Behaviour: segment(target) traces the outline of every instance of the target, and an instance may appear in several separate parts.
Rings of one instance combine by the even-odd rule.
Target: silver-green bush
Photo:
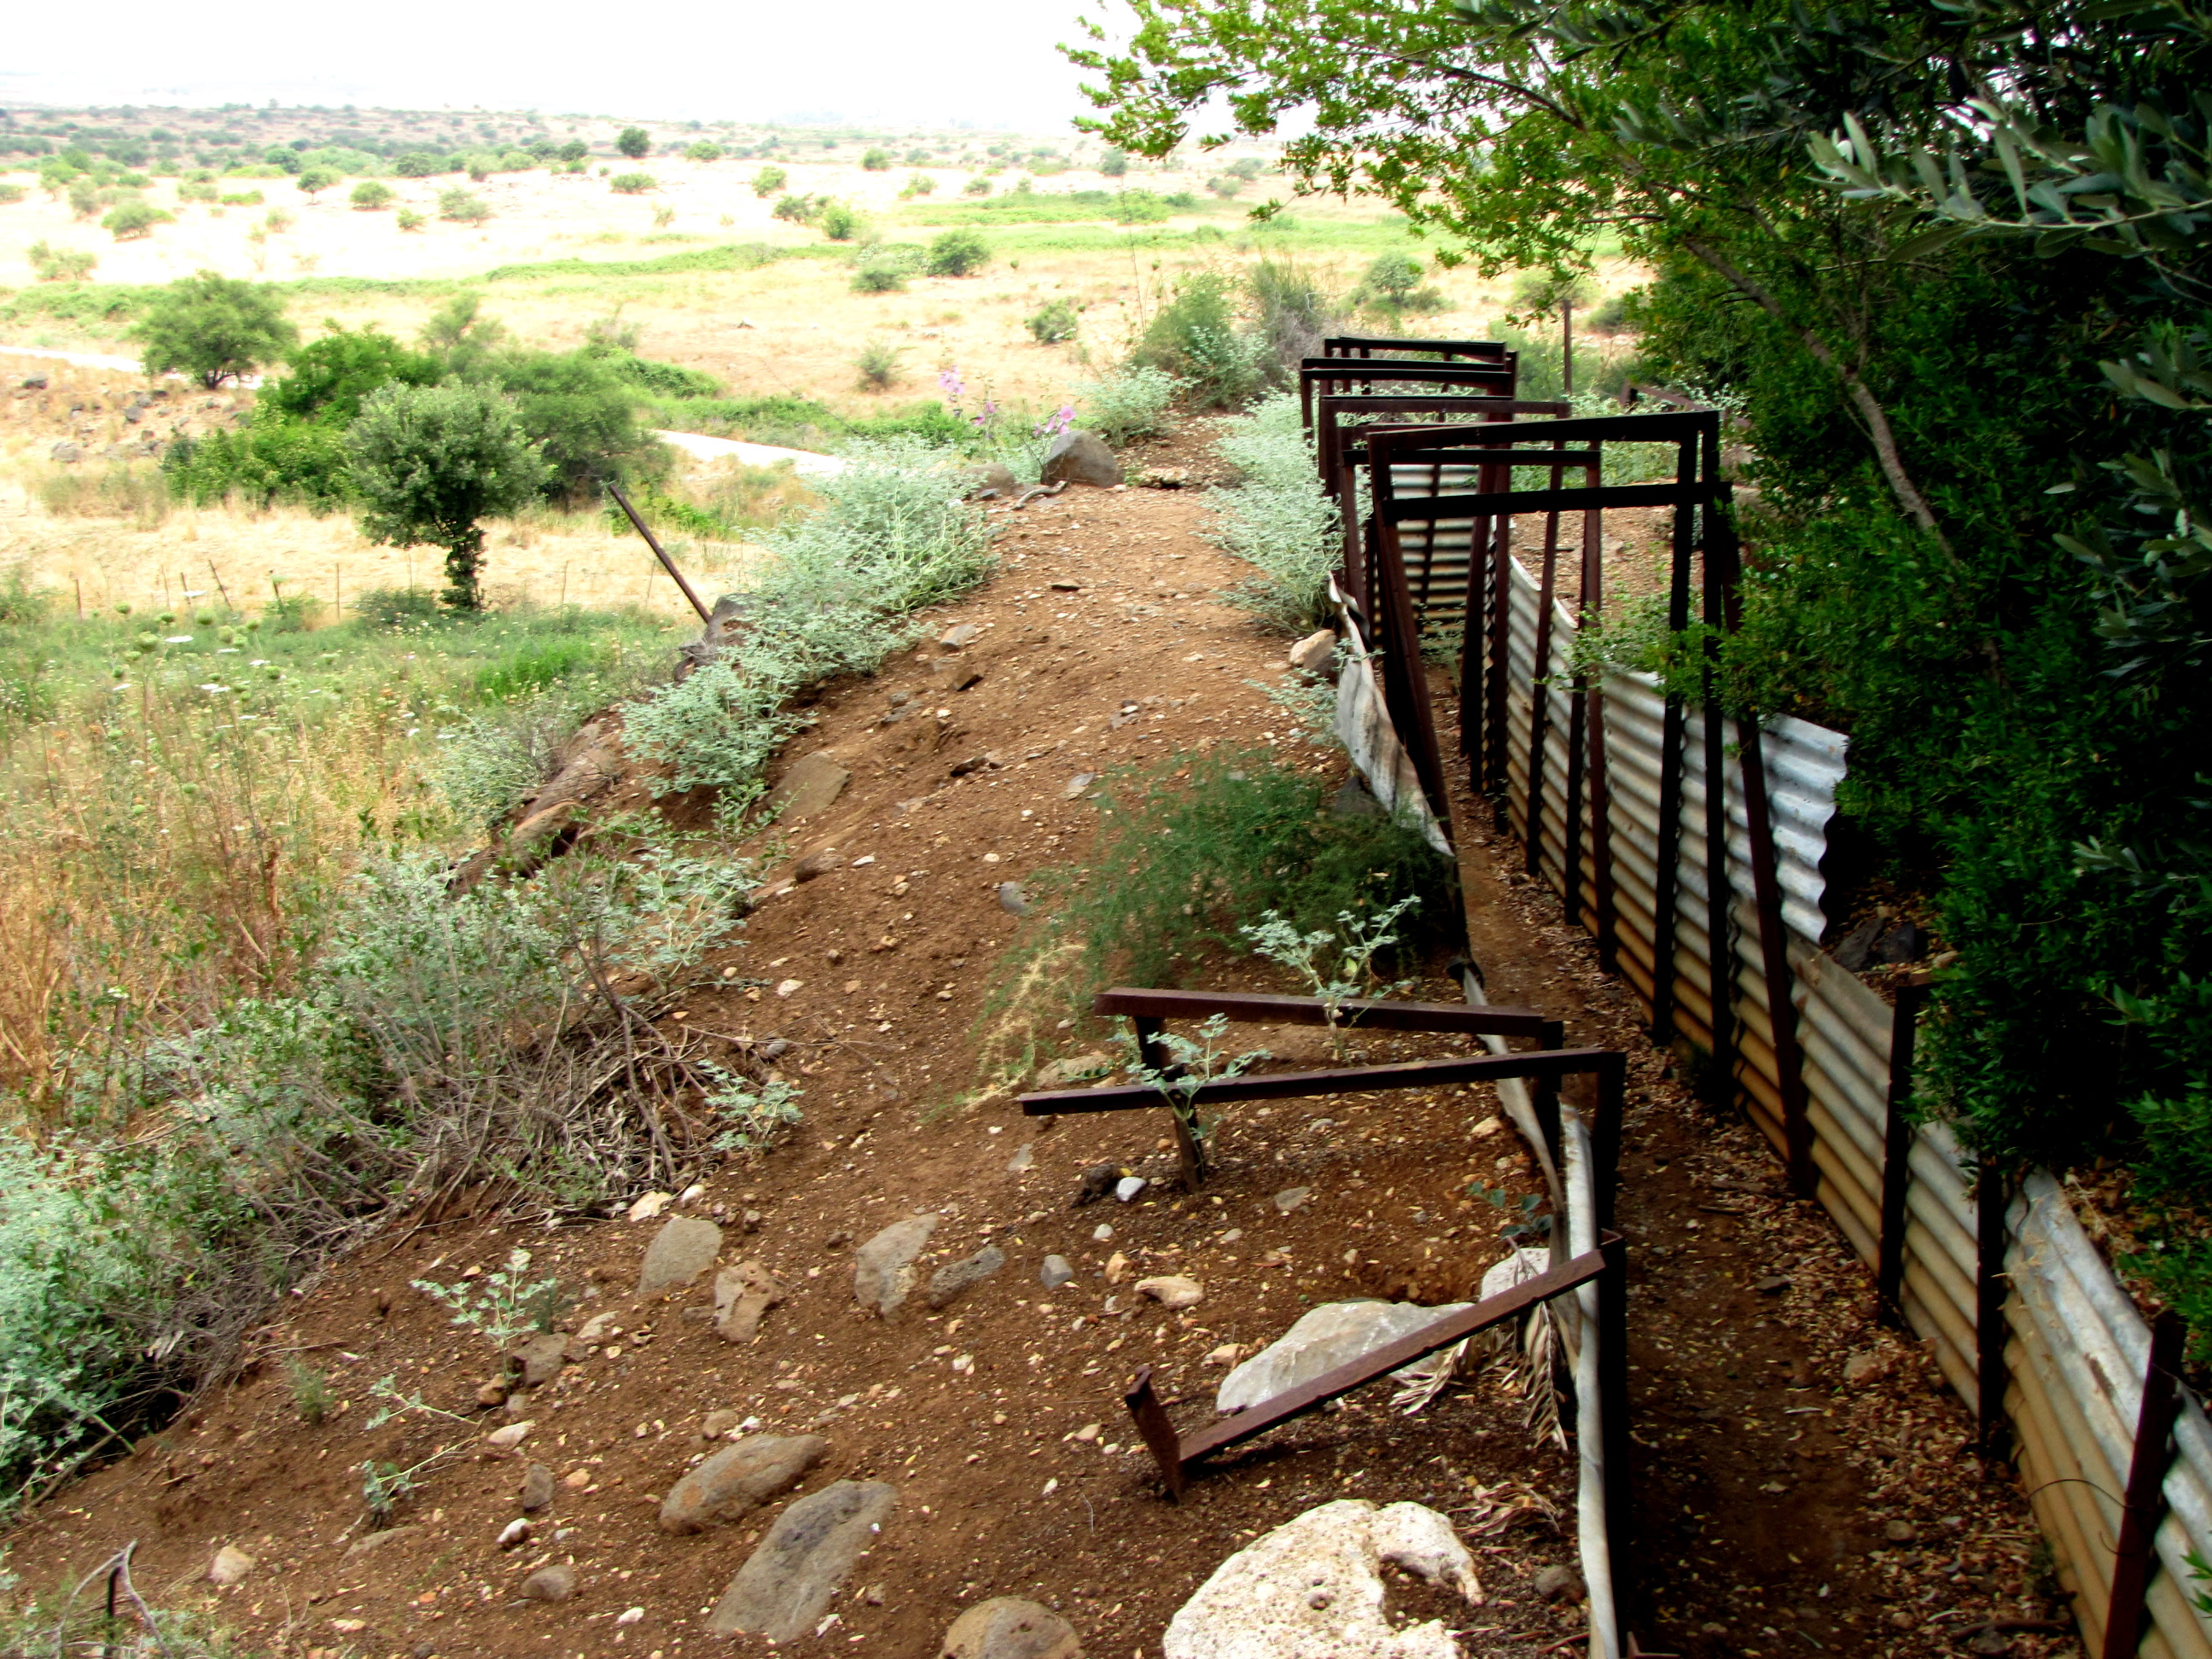
[[[1227,421],[1217,449],[1240,474],[1237,485],[1209,492],[1216,514],[1212,534],[1218,546],[1254,566],[1256,574],[1226,595],[1231,602],[1290,630],[1324,626],[1329,618],[1328,580],[1340,551],[1338,508],[1320,486],[1314,455],[1295,396],[1282,394],[1266,399],[1247,415]]]
[[[1079,423],[1115,447],[1166,431],[1171,423],[1171,405],[1186,384],[1163,368],[1133,365],[1118,368],[1097,380],[1078,387]]]

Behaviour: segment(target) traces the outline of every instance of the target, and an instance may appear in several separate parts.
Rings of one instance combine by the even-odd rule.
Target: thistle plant
[[[485,1274],[480,1281],[443,1285],[426,1279],[411,1281],[412,1286],[451,1309],[451,1324],[477,1331],[502,1351],[528,1332],[549,1330],[558,1310],[560,1282],[553,1278],[526,1284],[532,1253],[519,1247],[511,1251],[503,1267]]]
[[[1373,960],[1381,951],[1400,941],[1392,927],[1404,912],[1419,907],[1419,896],[1410,895],[1378,914],[1363,918],[1348,910],[1339,912],[1336,928],[1302,933],[1274,910],[1265,911],[1260,924],[1240,927],[1240,933],[1252,941],[1255,953],[1295,973],[1322,1003],[1331,1036],[1332,1053],[1342,1057],[1342,1015],[1345,1004],[1355,999],[1384,999],[1408,988],[1411,980],[1383,984],[1374,972]]]
[[[1146,1060],[1144,1044],[1133,1032],[1116,1032],[1115,1040],[1127,1049],[1131,1056],[1127,1070],[1133,1079],[1157,1091],[1202,1153],[1219,1119],[1199,1111],[1194,1097],[1207,1082],[1238,1076],[1257,1061],[1272,1058],[1271,1051],[1257,1048],[1232,1057],[1217,1044],[1226,1033],[1226,1016],[1217,1013],[1194,1028],[1196,1040],[1172,1031],[1161,1031],[1157,1040],[1170,1058],[1167,1066],[1155,1070]]]

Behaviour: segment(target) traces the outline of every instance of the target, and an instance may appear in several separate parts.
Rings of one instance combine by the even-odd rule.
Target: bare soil
[[[139,1583],[167,1601],[212,1604],[257,1653],[672,1656],[714,1646],[701,1620],[773,1515],[678,1538],[657,1528],[658,1498],[697,1455],[704,1414],[725,1407],[833,1445],[803,1489],[861,1475],[896,1482],[901,1506],[813,1647],[925,1656],[964,1603],[1016,1594],[1059,1607],[1095,1656],[1156,1653],[1168,1616],[1241,1543],[1330,1498],[1419,1500],[1473,1520],[1480,1489],[1524,1482],[1565,1516],[1475,1540],[1486,1600],[1454,1617],[1469,1653],[1522,1656],[1568,1647],[1583,1614],[1534,1593],[1540,1568],[1572,1560],[1570,1461],[1531,1440],[1502,1373],[1483,1373],[1408,1418],[1377,1388],[1262,1439],[1201,1478],[1180,1507],[1163,1501],[1117,1399],[1138,1364],[1155,1365],[1184,1425],[1206,1420],[1220,1346],[1268,1342],[1310,1303],[1364,1295],[1461,1297],[1506,1248],[1468,1181],[1534,1189],[1510,1134],[1477,1135],[1495,1102],[1480,1089],[1330,1098],[1238,1109],[1221,1130],[1214,1177],[1182,1194],[1158,1113],[1034,1121],[977,1078],[979,1056],[1037,1042],[1036,1060],[1092,1048],[1101,1035],[1043,1000],[994,1000],[1006,953],[1041,927],[1002,908],[1000,884],[1084,863],[1094,814],[1076,777],[1216,745],[1274,744],[1289,762],[1334,770],[1246,680],[1278,676],[1285,642],[1217,598],[1243,571],[1199,538],[1204,505],[1192,492],[1077,491],[1010,515],[1001,574],[934,622],[982,630],[963,651],[926,645],[827,695],[790,757],[826,750],[853,775],[841,799],[787,836],[727,982],[669,1015],[738,1046],[788,1042],[778,1064],[805,1091],[805,1124],[760,1163],[719,1170],[674,1211],[725,1220],[724,1261],[759,1260],[790,1289],[752,1345],[726,1345],[697,1319],[707,1286],[648,1304],[629,1294],[655,1223],[605,1218],[520,1229],[491,1214],[404,1218],[307,1288],[262,1334],[246,1370],[125,1457],[43,1503],[11,1538],[11,1567],[43,1588],[138,1540]],[[1484,807],[1459,803],[1474,948],[1497,1000],[1534,1004],[1633,1055],[1623,1226],[1634,1243],[1639,1631],[1648,1646],[1698,1655],[1929,1654],[1991,1613],[2035,1613],[2026,1507],[2009,1477],[1955,1455],[1966,1423],[1920,1355],[1870,1328],[1869,1283],[1823,1217],[1781,1198],[1764,1147],[1685,1095],[1547,896],[1512,879]],[[498,1412],[474,1404],[495,1355],[409,1284],[494,1268],[515,1245],[621,1328],[556,1381]],[[939,1217],[923,1271],[996,1242],[1009,1264],[948,1308],[880,1321],[854,1305],[853,1245],[918,1210]],[[362,1460],[409,1464],[451,1445],[397,1518],[415,1528],[361,1556]],[[520,1548],[497,1547],[532,1459],[562,1481]],[[386,1375],[465,1420],[416,1414],[369,1432],[369,1384]],[[1106,1162],[1152,1181],[1134,1203],[1074,1204],[1085,1171]],[[556,1559],[575,1564],[579,1594],[557,1606],[516,1601],[526,1572]],[[1196,1278],[1205,1299],[1180,1315],[1136,1297],[1130,1281],[1160,1272]],[[319,1425],[301,1420],[287,1363],[327,1376],[337,1404]],[[226,1542],[258,1558],[242,1584],[217,1590],[205,1570]],[[1252,1032],[1286,1063],[1321,1057],[1318,1032]],[[1364,1058],[1450,1051],[1443,1040],[1367,1036]],[[1225,962],[1198,976],[1229,988],[1293,988]],[[483,1435],[511,1420],[532,1424],[519,1455],[491,1453]],[[1048,1292],[1036,1276],[1046,1253],[1065,1255],[1079,1278]],[[797,859],[832,851],[842,865],[798,883]],[[1846,1386],[1844,1358],[1869,1351],[1875,1374]],[[2071,1650],[2033,1635],[2008,1638],[2023,1656]],[[1285,1214],[1273,1195],[1301,1185],[1310,1199]],[[1455,999],[1440,976],[1410,994]]]

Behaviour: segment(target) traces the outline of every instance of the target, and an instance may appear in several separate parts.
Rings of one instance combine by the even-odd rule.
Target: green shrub
[[[620,154],[633,160],[641,159],[649,153],[652,143],[650,134],[644,129],[633,125],[623,128],[616,139],[616,148]]]
[[[691,143],[684,152],[686,158],[696,162],[712,162],[721,159],[725,153],[722,146],[711,141],[702,140]]]
[[[418,232],[427,222],[426,216],[411,209],[402,208],[396,213],[394,223],[401,232]]]
[[[940,234],[930,244],[926,267],[928,276],[944,277],[963,277],[979,271],[991,258],[989,245],[981,235],[971,230],[953,229]]]
[[[1111,877],[1060,885],[1064,898],[1053,921],[1054,938],[1080,948],[1072,998],[1086,1004],[1092,991],[1107,984],[1170,985],[1194,967],[1204,951],[1248,954],[1250,943],[1239,930],[1273,910],[1301,931],[1333,926],[1340,913],[1377,914],[1412,895],[1422,896],[1421,909],[1403,925],[1407,954],[1454,940],[1455,872],[1415,826],[1377,814],[1340,816],[1332,811],[1333,785],[1320,777],[1279,765],[1267,751],[1218,751],[1180,755],[1113,776],[1103,787],[1099,831],[1089,866]]]
[[[902,349],[880,338],[870,337],[854,362],[860,375],[860,383],[866,389],[878,392],[889,390],[900,378],[904,353]]]
[[[219,198],[219,204],[224,207],[247,207],[262,205],[264,200],[263,193],[258,190],[223,194]]]
[[[1336,505],[1320,485],[1310,438],[1304,428],[1297,397],[1284,393],[1263,401],[1250,414],[1225,422],[1218,450],[1239,472],[1236,487],[1209,492],[1215,514],[1213,538],[1224,550],[1255,567],[1257,574],[1229,592],[1228,599],[1288,631],[1301,633],[1328,623],[1328,581],[1341,553],[1341,525]]]
[[[102,219],[102,228],[111,232],[115,240],[139,240],[149,236],[155,225],[173,222],[175,216],[142,199],[134,199],[119,204]]]
[[[1130,356],[1133,363],[1164,371],[1184,381],[1202,402],[1217,408],[1236,407],[1248,400],[1266,384],[1267,345],[1240,328],[1231,279],[1217,272],[1200,270],[1179,280],[1171,300],[1149,319]]]
[[[394,158],[392,169],[398,176],[407,178],[428,177],[459,170],[450,157],[425,151],[404,152]]]
[[[783,190],[787,181],[787,171],[779,167],[769,166],[757,171],[751,181],[751,188],[757,198],[764,199]]]
[[[819,211],[817,222],[827,240],[839,242],[854,240],[861,231],[863,221],[858,210],[847,203],[832,201],[823,204]]]
[[[352,331],[341,326],[289,353],[287,374],[265,385],[256,396],[256,417],[268,411],[288,420],[313,420],[343,428],[358,415],[363,400],[380,387],[394,381],[419,386],[433,385],[441,376],[441,364],[429,355],[413,350],[374,327]]]
[[[917,172],[910,174],[899,193],[902,200],[933,195],[936,186],[936,180],[933,175]]]
[[[279,501],[295,502],[319,510],[338,508],[349,496],[350,461],[340,428],[280,417],[273,413],[258,416],[246,428],[175,439],[162,456],[161,469],[172,495],[208,507],[234,497],[252,507],[264,508]]]
[[[395,198],[392,188],[379,180],[368,179],[358,183],[350,192],[349,200],[354,210],[362,211],[375,211],[388,206]]]
[[[864,170],[874,172],[886,171],[891,167],[894,159],[890,152],[884,149],[872,147],[865,151],[860,163]]]
[[[1076,389],[1080,424],[1117,447],[1134,441],[1164,433],[1170,427],[1171,405],[1184,386],[1175,376],[1154,367],[1125,367]]]
[[[990,179],[982,174],[973,174],[966,180],[963,188],[963,194],[970,197],[988,197],[993,188]]]
[[[84,281],[97,264],[97,257],[88,251],[51,247],[44,240],[33,243],[25,255],[39,283],[72,283]]]
[[[877,244],[863,250],[855,265],[852,285],[855,292],[882,293],[902,291],[917,266],[922,263],[921,250],[908,245]]]
[[[309,167],[300,173],[295,180],[296,187],[304,194],[312,196],[337,185],[341,181],[341,175],[333,170],[319,167]]]
[[[1049,301],[1025,320],[1025,326],[1033,338],[1041,344],[1063,343],[1076,337],[1079,325],[1079,312],[1071,301],[1062,299]]]
[[[1098,165],[1098,171],[1106,177],[1114,178],[1124,177],[1128,171],[1129,159],[1127,152],[1117,147],[1109,146],[1103,151]]]
[[[170,283],[130,333],[142,346],[142,362],[149,374],[175,371],[189,374],[210,389],[277,359],[297,341],[297,331],[283,316],[282,302],[273,289],[205,272]]]
[[[1244,284],[1255,313],[1251,332],[1255,351],[1269,382],[1279,388],[1296,388],[1301,361],[1322,355],[1323,338],[1341,330],[1344,309],[1318,276],[1286,257],[1261,257],[1248,270]]]
[[[631,195],[647,193],[658,188],[657,180],[652,175],[641,172],[630,172],[615,175],[610,179],[610,188],[613,192]]]
[[[771,216],[779,220],[797,223],[811,222],[821,210],[819,204],[813,198],[794,195],[786,195],[777,201]]]
[[[492,210],[483,198],[463,188],[454,187],[440,191],[438,200],[439,217],[444,220],[473,225],[482,224],[492,216]]]
[[[592,501],[606,482],[653,476],[665,465],[666,453],[638,422],[636,392],[612,366],[586,350],[566,354],[523,350],[494,353],[477,373],[513,399],[524,433],[537,447],[548,468],[544,487],[550,496],[576,507]]]
[[[211,204],[218,202],[220,191],[211,175],[201,173],[180,179],[176,186],[176,194],[179,202],[196,202]]]

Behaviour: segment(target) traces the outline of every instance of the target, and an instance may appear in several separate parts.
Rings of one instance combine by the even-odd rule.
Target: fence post
[[[1601,1242],[1606,1267],[1596,1280],[1598,1369],[1607,1545],[1616,1623],[1613,1638],[1618,1650],[1635,1588],[1633,1567],[1638,1546],[1632,1515],[1633,1482],[1629,1465],[1632,1441],[1629,1434],[1626,1342],[1627,1273],[1625,1240],[1614,1236]]]
[[[1904,1111],[1911,1095],[1918,1016],[1926,1001],[1929,977],[1923,972],[1908,978],[1896,987],[1886,1103],[1885,1145],[1877,1279],[1877,1313],[1881,1322],[1895,1328],[1903,1328],[1902,1294],[1905,1246],[1911,1178],[1910,1159],[1915,1133]]]
[[[2006,1214],[2011,1187],[2003,1172],[1991,1161],[1979,1166],[1976,1185],[1978,1257],[1977,1263],[1977,1443],[1984,1456],[2002,1456],[2007,1437],[2003,1403],[2008,1381],[2006,1349],[2007,1329],[2002,1311],[2007,1294],[2004,1260],[2007,1240]]]
[[[2164,1485],[2171,1458],[2171,1436],[2180,1408],[2177,1377],[2182,1357],[2185,1322],[2174,1310],[2167,1308],[2154,1318],[2117,1551],[2101,1659],[2135,1659],[2142,1640],[2148,1587],[2154,1559],[2154,1538],[2165,1514]]]

